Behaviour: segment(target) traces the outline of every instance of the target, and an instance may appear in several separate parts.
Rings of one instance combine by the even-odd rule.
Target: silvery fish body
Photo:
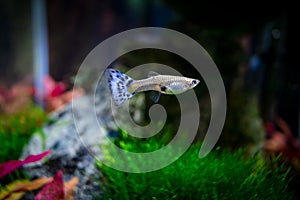
[[[115,69],[110,68],[106,70],[105,74],[110,90],[112,94],[112,97],[116,105],[119,106],[139,92],[147,91],[151,90],[156,91],[156,95],[152,97],[155,102],[158,102],[161,93],[166,94],[173,94],[173,95],[182,93],[188,90],[193,88],[200,82],[199,80],[185,77],[168,75],[161,75],[155,72],[149,72],[148,78],[139,80],[135,80],[123,73]]]

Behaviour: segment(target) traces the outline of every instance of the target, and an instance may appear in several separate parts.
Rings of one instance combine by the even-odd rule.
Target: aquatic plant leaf
[[[44,83],[46,95],[45,98],[52,97],[61,96],[59,95],[63,94],[66,89],[66,85],[62,82],[57,82],[50,76],[45,76],[43,81]]]
[[[39,188],[52,181],[53,181],[53,178],[51,177],[42,177],[44,178],[39,178],[29,182],[23,182],[16,184],[16,185],[13,191],[30,191],[35,190]]]
[[[78,184],[79,178],[77,177],[75,177],[73,178],[64,184],[64,193],[65,197],[64,195],[65,200],[73,200],[74,198],[74,193],[76,188],[77,182]]]
[[[18,200],[22,198],[24,196],[25,192],[16,192],[14,193],[13,193],[9,196],[4,199],[6,200]]]
[[[63,175],[61,170],[60,169],[54,177],[53,181],[49,182],[35,197],[34,199],[37,200],[51,199],[52,200],[64,200],[64,190],[63,179]]]
[[[0,194],[0,199],[18,199],[22,198],[22,196],[26,193],[24,192],[14,192],[15,187],[20,184],[24,183],[28,183],[28,180],[18,180],[16,181],[15,181],[7,185],[1,189]]]
[[[0,178],[1,178],[12,172],[16,170],[22,166],[29,163],[38,161],[45,157],[46,156],[50,153],[51,153],[51,149],[40,154],[34,155],[30,155],[22,161],[18,160],[13,160],[0,164]]]
[[[32,181],[24,180],[18,180],[11,183],[4,188],[0,191],[0,199],[20,199],[24,195],[26,191],[30,191],[38,189],[48,183],[52,181],[54,179],[51,177],[45,177],[37,179],[36,179]]]

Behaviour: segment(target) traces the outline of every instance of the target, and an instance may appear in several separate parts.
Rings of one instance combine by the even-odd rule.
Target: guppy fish
[[[152,100],[156,103],[158,102],[161,93],[174,95],[182,93],[188,90],[193,88],[200,82],[199,80],[185,77],[168,75],[161,75],[157,73],[152,71],[148,73],[148,78],[139,80],[135,80],[123,73],[116,69],[108,68],[105,72],[105,76],[112,94],[112,97],[116,105],[119,106],[129,99],[133,97],[136,93],[146,91],[150,91],[150,90],[154,91],[154,95],[152,95]]]

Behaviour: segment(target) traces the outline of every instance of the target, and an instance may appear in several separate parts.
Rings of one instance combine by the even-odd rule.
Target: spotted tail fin
[[[112,97],[115,103],[115,105],[119,106],[132,97],[135,94],[130,93],[128,90],[129,86],[134,82],[134,80],[125,74],[115,69],[109,68],[107,70],[106,68],[105,74],[110,90],[112,94]]]

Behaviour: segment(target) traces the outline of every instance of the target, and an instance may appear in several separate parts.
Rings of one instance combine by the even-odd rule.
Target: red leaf
[[[62,171],[60,169],[55,176],[52,182],[48,183],[35,197],[34,200],[64,200],[64,188]]]
[[[55,87],[53,89],[50,94],[51,97],[56,97],[61,95],[65,92],[66,88],[65,84],[61,82],[57,83]]]
[[[51,76],[47,76],[45,77],[44,78],[44,84],[46,92],[45,97],[43,98],[56,97],[62,95],[66,89],[66,85],[62,82],[56,82]]]
[[[49,154],[52,151],[50,150],[47,151],[37,155],[30,155],[22,161],[18,160],[13,160],[0,164],[0,178],[1,178],[12,172],[16,170],[20,167],[24,165],[29,163],[38,161]]]

